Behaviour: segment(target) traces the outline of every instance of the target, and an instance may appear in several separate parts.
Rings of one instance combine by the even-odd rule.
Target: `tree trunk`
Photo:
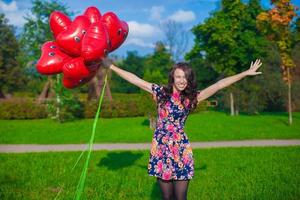
[[[150,116],[148,118],[150,123],[149,126],[151,130],[152,128],[152,130],[156,128],[156,118],[152,116]]]
[[[38,103],[43,103],[50,95],[51,88],[52,82],[51,78],[49,76],[48,79],[44,86],[42,91],[37,100]]]
[[[100,92],[96,91],[98,89],[97,85],[98,83],[98,79],[96,75],[88,84],[89,84],[88,89],[88,93],[87,100],[89,101],[93,99],[97,99],[97,94]]]
[[[5,99],[6,98],[4,94],[0,88],[0,99],[3,99],[1,98]]]
[[[59,92],[56,92],[56,100],[57,104],[56,109],[56,119],[60,119],[60,108],[61,100]],[[58,74],[57,76],[56,74],[56,78],[57,84],[56,82],[57,86],[61,80],[60,79],[60,74]]]
[[[230,92],[230,102],[231,116],[234,116],[235,115],[234,108],[234,97],[232,92]]]
[[[94,99],[98,99],[100,97],[101,91],[103,87],[105,75],[105,70],[102,70],[100,69],[94,78],[90,81],[89,85],[88,94],[88,98],[87,100],[89,101],[94,98]],[[105,93],[105,95],[109,100],[110,102],[112,99],[111,91],[110,89],[109,82],[107,82]]]
[[[239,114],[239,109],[237,107],[235,110],[235,115],[238,116]]]
[[[111,102],[112,101],[112,97],[110,87],[109,82],[107,82],[106,87],[106,95],[109,101]]]
[[[288,87],[288,104],[289,120],[289,125],[292,125],[292,110],[291,95],[291,81],[290,72],[290,68],[287,68],[288,78],[288,83],[287,81]]]

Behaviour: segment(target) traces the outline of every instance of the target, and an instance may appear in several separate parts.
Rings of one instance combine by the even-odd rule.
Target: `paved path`
[[[223,141],[201,142],[192,142],[191,145],[193,149],[198,148],[208,148],[231,147],[240,147],[263,146],[291,146],[300,145],[300,140],[292,139],[290,140],[250,140],[228,141]],[[87,148],[87,144],[59,144],[47,145],[25,144],[5,144],[0,146],[0,152],[5,153],[15,153],[38,152],[61,151],[81,151]],[[151,145],[150,143],[116,143],[112,144],[93,144],[93,150],[149,150]]]

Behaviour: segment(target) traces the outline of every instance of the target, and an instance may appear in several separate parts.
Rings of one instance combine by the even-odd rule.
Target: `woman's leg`
[[[185,200],[187,199],[187,195],[189,180],[176,180],[178,181],[174,181],[174,188],[176,200]]]
[[[171,181],[161,180],[163,179],[157,178],[157,180],[161,189],[162,195],[163,200],[172,200],[174,195],[173,192],[173,182]]]

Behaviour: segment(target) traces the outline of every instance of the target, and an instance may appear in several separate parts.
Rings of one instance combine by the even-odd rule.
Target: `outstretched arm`
[[[151,90],[152,84],[140,78],[134,74],[119,68],[112,63],[112,62],[107,59],[106,58],[103,62],[104,65],[109,68],[115,72],[120,76],[129,82],[146,91],[150,93],[152,93],[152,88]]]
[[[214,94],[218,91],[238,81],[247,76],[251,76],[259,74],[261,74],[261,72],[257,72],[257,70],[262,64],[260,60],[258,59],[254,62],[256,63],[251,62],[251,65],[249,69],[245,71],[235,75],[222,79],[216,83],[198,92],[197,99],[198,103],[206,99]]]

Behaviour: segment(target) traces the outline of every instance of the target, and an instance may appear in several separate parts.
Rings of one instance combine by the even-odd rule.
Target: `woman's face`
[[[174,83],[173,88],[174,88],[178,91],[182,91],[186,88],[187,84],[187,79],[186,79],[184,71],[181,69],[177,68],[174,72]]]

